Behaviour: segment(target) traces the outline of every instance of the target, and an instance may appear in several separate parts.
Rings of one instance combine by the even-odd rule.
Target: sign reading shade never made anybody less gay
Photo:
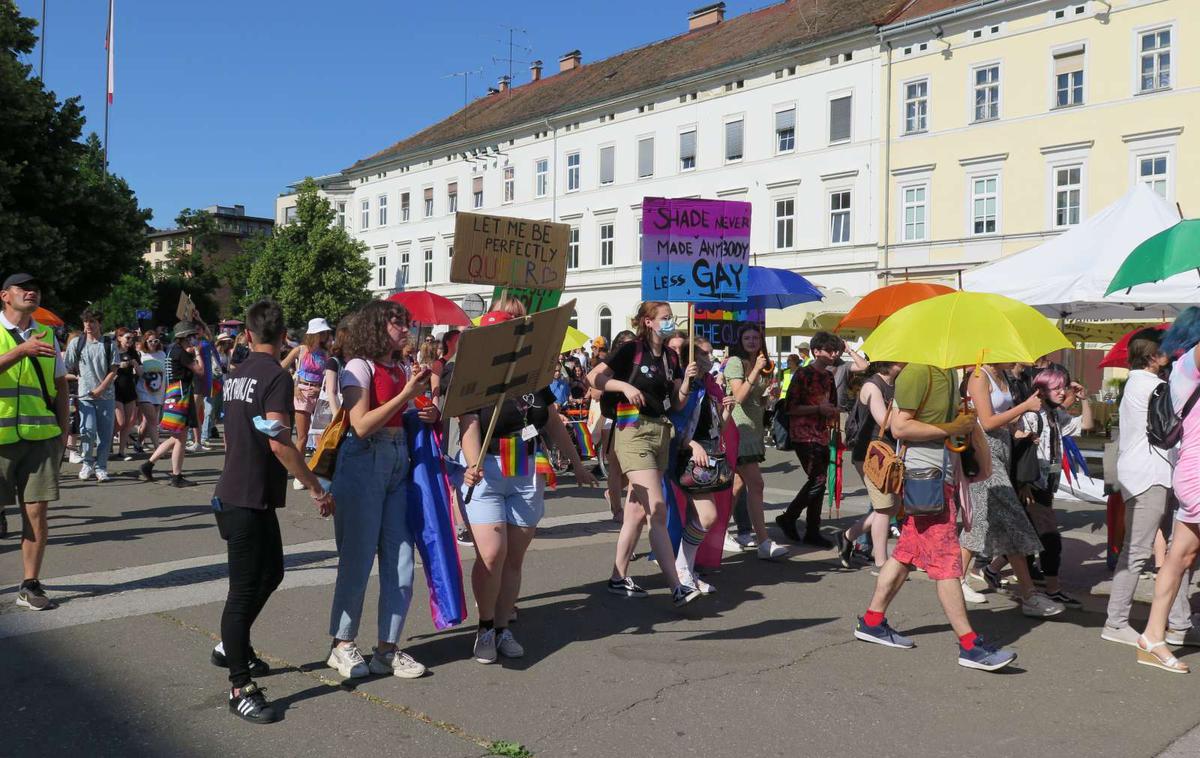
[[[710,302],[722,300],[745,301],[748,280],[751,209],[751,203],[738,201],[654,198],[646,197],[642,205],[642,300],[677,302]]]

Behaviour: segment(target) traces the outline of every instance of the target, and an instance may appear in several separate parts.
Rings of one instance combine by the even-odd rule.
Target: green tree
[[[275,228],[270,236],[247,242],[244,252],[226,273],[227,277],[240,277],[246,284],[240,296],[242,308],[262,297],[273,297],[282,305],[289,328],[302,327],[309,319],[320,316],[336,323],[348,312],[368,302],[372,298],[369,288],[371,266],[365,255],[367,246],[351,238],[344,229],[333,224],[335,213],[327,201],[318,194],[316,184],[309,178],[299,186],[295,222]]]
[[[175,219],[175,228],[184,233],[170,240],[165,261],[156,266],[154,272],[154,285],[158,306],[155,313],[156,324],[170,327],[175,321],[175,315],[181,292],[189,295],[205,321],[211,323],[219,314],[213,295],[220,283],[219,264],[213,263],[219,250],[219,235],[215,219],[206,210],[183,209]]]
[[[121,326],[130,326],[136,323],[136,312],[140,310],[155,310],[158,303],[156,289],[148,267],[143,262],[131,273],[124,274],[104,298],[100,299],[96,304],[104,316],[103,326],[106,331]]]
[[[0,0],[0,272],[29,271],[43,283],[45,303],[71,322],[87,304],[103,297],[122,276],[134,270],[145,248],[150,212],[139,207],[135,196],[124,180],[106,172],[100,143],[94,134],[81,142],[84,118],[77,96],[59,101],[19,58],[34,51],[36,21],[21,16],[12,0]]]

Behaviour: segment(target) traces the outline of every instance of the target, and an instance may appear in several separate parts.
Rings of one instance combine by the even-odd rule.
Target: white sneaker
[[[726,533],[723,544],[723,552],[736,554],[742,552],[743,548],[732,535]]]
[[[758,543],[755,535],[751,533],[752,534],[742,534],[736,535],[735,540],[743,550],[748,550],[757,547]]]
[[[788,549],[775,543],[772,539],[768,539],[757,546],[757,554],[760,559],[767,560],[772,560],[782,558],[788,554]]]
[[[1179,647],[1183,646],[1192,647],[1200,647],[1200,629],[1193,627],[1184,630],[1168,629],[1165,636],[1165,641],[1170,645]]]
[[[84,463],[81,468],[78,475],[79,480],[86,481],[92,478],[95,474],[95,470],[91,465]]]
[[[297,491],[305,489],[303,484],[298,478],[293,480],[292,488]]]
[[[395,649],[384,652],[380,652],[378,648],[374,648],[372,657],[368,666],[370,673],[378,675],[391,675],[402,678],[411,679],[419,678],[425,674],[427,668],[407,654]]]
[[[369,667],[354,643],[350,643],[347,647],[340,647],[336,645],[331,649],[327,664],[338,672],[343,678],[353,679],[367,677],[370,672]]]
[[[97,482],[105,482],[110,481],[111,478],[107,471],[103,469],[96,469],[95,473],[95,477]]]
[[[71,450],[68,455],[68,459],[69,463],[77,465],[82,463],[83,459],[80,453],[75,450]]]
[[[1062,613],[1064,609],[1062,605],[1055,602],[1044,595],[1034,592],[1028,599],[1024,599],[1020,601],[1021,610],[1024,615],[1037,618],[1043,618],[1055,616]]]
[[[477,635],[473,650],[474,659],[480,663],[486,664],[495,663],[497,659],[497,643],[495,629],[478,629]]]
[[[189,452],[197,452],[199,449],[198,445],[193,441],[186,443],[185,449]]]
[[[985,604],[989,601],[986,596],[970,587],[964,579],[961,583],[962,592],[965,602],[976,604]]]
[[[496,648],[500,655],[510,658],[521,658],[524,654],[524,649],[515,639],[510,630],[506,628],[501,632],[496,641]]]

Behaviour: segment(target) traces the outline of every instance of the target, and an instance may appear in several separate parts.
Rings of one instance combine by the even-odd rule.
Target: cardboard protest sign
[[[749,269],[751,203],[739,201],[654,198],[646,197],[642,205],[642,300],[689,302],[711,302],[717,300],[744,301],[746,297]]]
[[[197,309],[189,295],[185,292],[181,292],[176,312],[176,317],[181,321],[193,322],[198,321],[198,314]]]
[[[458,283],[489,284],[504,287],[563,289],[565,284],[567,251],[570,226],[566,224],[463,212],[457,212],[455,226],[455,254],[452,261],[450,281]]]
[[[558,306],[562,293],[562,289],[514,288],[507,288],[507,297],[519,300],[525,305],[527,313],[535,313],[550,309]],[[496,287],[493,292],[492,303],[498,302],[505,287]]]
[[[738,330],[747,323],[757,325],[761,332],[765,334],[765,309],[717,309],[697,306],[694,311],[695,320],[693,331],[696,337],[708,339],[716,349],[725,349],[737,343]]]
[[[455,366],[442,411],[443,416],[456,416],[482,408],[494,406],[501,395],[518,396],[548,386],[554,375],[566,330],[575,302],[572,300],[560,307],[493,325],[469,329],[463,332],[456,351]]]

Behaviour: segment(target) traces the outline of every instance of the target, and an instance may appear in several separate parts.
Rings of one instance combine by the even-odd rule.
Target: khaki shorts
[[[672,432],[672,425],[667,419],[646,417],[641,417],[634,426],[616,430],[613,444],[618,463],[624,473],[646,470],[666,471],[668,466],[669,449]]]
[[[60,436],[48,440],[34,441],[21,440],[15,443],[0,446],[0,507],[18,503],[28,503],[58,501],[59,497],[59,472],[63,453]]]
[[[871,505],[873,510],[888,513],[894,510],[899,503],[898,496],[884,493],[875,486],[868,477],[864,476],[863,479]]]

